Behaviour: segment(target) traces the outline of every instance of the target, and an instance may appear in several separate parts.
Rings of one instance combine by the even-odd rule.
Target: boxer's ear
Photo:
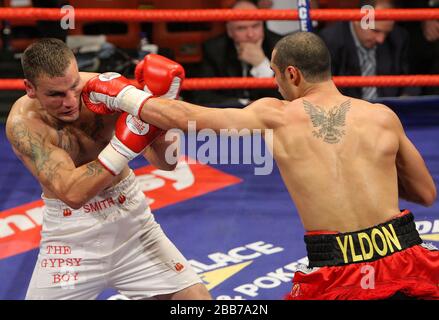
[[[36,87],[32,82],[27,79],[24,79],[24,82],[26,93],[28,97],[33,99],[36,98]]]
[[[300,80],[302,76],[300,72],[296,67],[292,66],[288,66],[285,70],[285,77],[292,83],[296,86],[298,86],[300,82]]]

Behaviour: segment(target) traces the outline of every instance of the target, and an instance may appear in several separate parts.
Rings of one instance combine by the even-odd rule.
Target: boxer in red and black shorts
[[[406,210],[393,219],[370,228],[354,232],[345,233],[327,232],[310,232],[305,235],[305,241],[307,248],[309,263],[309,267],[300,267],[293,278],[293,288],[287,298],[292,300],[315,299],[323,300],[346,299],[385,299],[398,296],[402,298],[417,297],[421,299],[439,299],[439,250],[432,245],[423,243],[416,229],[413,214]]]
[[[294,202],[305,230],[311,232],[306,236],[311,268],[296,273],[291,298],[312,299],[374,299],[387,298],[398,292],[414,297],[425,298],[438,298],[439,257],[437,252],[424,248],[415,228],[411,214],[395,217],[399,210],[399,198],[430,207],[437,199],[436,186],[420,153],[406,135],[398,116],[386,106],[342,95],[332,81],[330,53],[323,40],[313,33],[299,32],[283,37],[272,52],[271,65],[279,90],[285,100],[270,98],[259,99],[242,109],[224,108],[208,108],[180,101],[153,97],[145,98],[145,93],[129,85],[129,80],[119,77],[109,80],[96,78],[86,83],[87,92],[92,92],[95,101],[86,105],[96,113],[127,112],[164,130],[174,128],[189,131],[191,121],[196,121],[196,130],[209,129],[219,133],[225,128],[239,135],[249,132],[264,132],[265,143],[271,150],[285,185]],[[146,57],[141,72],[136,74],[138,82],[146,88],[154,87],[163,70],[168,70],[167,87],[173,87],[181,81],[181,67],[176,63],[162,58],[152,63]],[[322,232],[318,230],[336,230],[340,233]]]

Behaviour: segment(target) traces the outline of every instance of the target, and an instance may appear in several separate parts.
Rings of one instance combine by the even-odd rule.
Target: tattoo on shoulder
[[[96,161],[91,162],[86,164],[86,169],[87,169],[83,176],[96,176],[100,174],[104,169],[101,164],[100,164]]]
[[[63,162],[58,161],[58,162],[51,161],[51,155],[55,149],[47,143],[48,137],[36,132],[31,132],[25,124],[21,123],[15,123],[11,130],[10,137],[11,143],[20,154],[29,158],[34,164],[37,174],[44,174],[50,182],[59,176],[58,171]]]
[[[21,154],[28,155],[29,153],[29,149],[25,142],[26,141],[26,137],[29,135],[29,131],[25,125],[21,123],[17,122],[15,122],[11,127],[8,137],[10,141],[14,148],[18,150]]]
[[[337,144],[346,133],[344,129],[346,124],[345,122],[347,113],[351,106],[351,101],[347,100],[338,106],[334,106],[331,110],[326,111],[321,107],[314,105],[303,99],[304,108],[306,112],[310,117],[314,128],[317,128],[312,133],[316,138],[323,139],[324,142],[332,144]]]

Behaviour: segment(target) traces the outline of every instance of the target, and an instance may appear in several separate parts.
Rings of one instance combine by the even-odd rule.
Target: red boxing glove
[[[129,162],[143,152],[145,148],[151,144],[163,131],[155,126],[148,124],[129,114],[124,112],[117,120],[115,128],[115,134],[105,149],[99,154],[98,159],[104,167],[114,175],[119,174]]]
[[[142,86],[144,91],[158,97],[171,99],[175,99],[178,97],[182,83],[185,78],[185,72],[183,67],[178,63],[162,56],[155,54],[147,54],[144,58],[135,68],[135,76],[138,83]]]
[[[101,114],[109,114],[118,111],[125,111],[134,115],[138,115],[140,107],[152,95],[136,88],[132,85],[128,79],[117,73],[111,72],[107,72],[93,78],[87,82],[82,91],[82,98],[86,106],[93,112]]]

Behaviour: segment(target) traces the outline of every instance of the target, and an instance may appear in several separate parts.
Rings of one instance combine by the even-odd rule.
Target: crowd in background
[[[439,74],[439,20],[405,22],[377,21],[374,29],[363,29],[359,22],[344,21],[331,23],[313,22],[314,31],[322,37],[331,52],[333,75],[364,75]],[[299,31],[299,21],[228,21],[226,25],[226,32],[203,43],[203,57],[200,63],[185,65],[188,77],[272,77],[273,73],[270,67],[271,50],[283,35]],[[249,102],[264,96],[280,97],[276,90],[265,89],[257,90],[233,89],[235,90],[200,91],[183,93],[185,100],[208,105],[246,106]],[[355,97],[372,100],[382,97],[393,97],[429,94],[439,94],[439,87],[392,87],[380,88],[371,87],[367,88],[341,88],[344,94]],[[378,9],[387,8],[418,8],[439,7],[439,0],[358,0],[358,7],[370,5]],[[242,9],[272,8],[277,9],[296,8],[296,0],[255,0],[251,1],[237,1],[231,8]],[[38,26],[40,36],[66,39],[66,31],[56,26],[57,22],[39,21]],[[34,6],[45,7],[57,7],[69,3],[65,0],[57,0],[43,1],[33,0]],[[310,2],[313,8],[319,8],[319,0],[314,0]],[[172,52],[167,52],[165,48],[161,48],[165,54],[172,58]],[[121,71],[132,72],[132,68]]]
[[[332,71],[334,76],[344,76],[361,75],[365,76],[382,75],[439,74],[439,20],[430,21],[399,22],[389,21],[376,21],[373,29],[363,29],[359,21],[348,21],[314,24],[315,30],[323,39],[331,52],[332,62]],[[267,21],[263,28],[251,30],[247,27],[247,39],[230,31],[240,27],[245,22],[235,21],[227,23],[228,36],[230,44],[215,52],[218,56],[224,53],[226,57],[216,67],[211,60],[211,43],[218,40],[212,40],[204,45],[206,55],[203,62],[202,76],[210,77],[219,76],[235,76],[239,73],[243,76],[265,77],[270,71],[248,74],[248,70],[263,67],[263,62],[256,66],[243,58],[240,49],[242,41],[257,43],[258,39],[263,39],[261,48],[252,48],[258,56],[263,51],[266,58],[270,59],[270,43],[274,43],[278,37],[288,33],[299,31],[299,25],[297,21],[286,22],[274,21]],[[424,94],[439,94],[439,88],[435,87],[362,87],[354,88],[341,88],[344,94],[354,97],[370,100],[375,100],[382,97],[389,97],[412,96]],[[360,0],[357,7],[368,5],[378,9],[439,7],[439,1],[417,0]],[[256,0],[252,4],[261,8],[295,8],[296,1]],[[254,90],[249,94],[247,90],[229,91],[216,91],[223,96],[245,99],[263,96],[266,92]],[[198,96],[194,101],[201,102],[207,102],[203,96]],[[312,1],[311,6],[316,9],[319,5],[318,1]],[[218,102],[218,96],[210,95],[216,98],[210,101]],[[233,64],[234,71],[229,70]],[[252,24],[256,27],[256,22]]]

